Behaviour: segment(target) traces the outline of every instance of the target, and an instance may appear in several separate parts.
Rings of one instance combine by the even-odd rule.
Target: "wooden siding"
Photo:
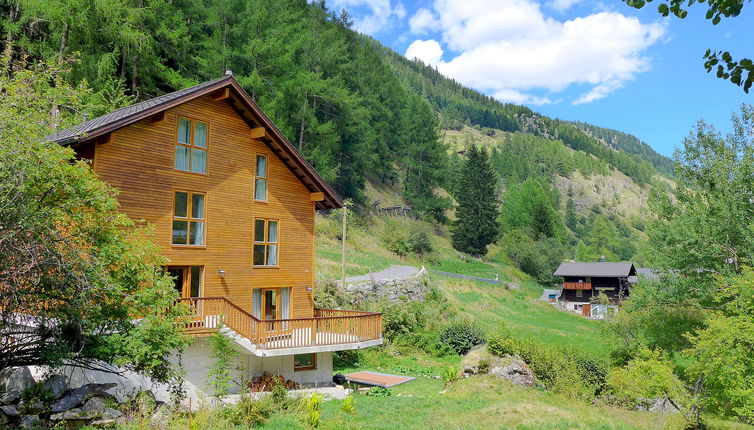
[[[311,201],[310,192],[263,142],[252,139],[249,127],[226,101],[214,101],[209,94],[167,110],[162,121],[156,122],[146,119],[112,132],[109,142],[97,144],[93,164],[95,171],[101,178],[120,190],[119,199],[123,211],[134,220],[144,219],[155,226],[155,239],[172,266],[204,265],[203,297],[226,296],[246,311],[251,312],[252,288],[291,287],[291,318],[313,317],[313,297],[306,287],[313,287],[314,218],[315,202]],[[171,246],[173,195],[174,191],[206,192],[205,247]],[[174,161],[177,121],[178,115],[208,123],[207,175],[174,170]],[[279,268],[256,268],[252,266],[253,222],[255,217],[279,220]],[[253,195],[255,161],[257,153],[268,155],[268,202],[254,202]],[[225,271],[224,279],[219,276],[218,268]]]

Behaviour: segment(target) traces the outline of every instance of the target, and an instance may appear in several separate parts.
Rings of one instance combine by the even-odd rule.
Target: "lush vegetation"
[[[165,261],[149,238],[149,231],[138,227],[119,210],[114,190],[99,180],[84,162],[76,161],[72,150],[47,141],[44,137],[53,131],[53,122],[69,124],[78,119],[76,113],[97,103],[84,86],[72,87],[63,81],[64,70],[54,62],[39,63],[16,71],[7,50],[0,60],[0,207],[0,338],[5,339],[0,345],[0,367],[28,365],[99,367],[103,361],[148,374],[157,381],[165,382],[177,378],[179,369],[167,359],[189,341],[180,331],[181,307],[174,306],[177,295],[171,280],[160,268]],[[50,115],[51,106],[57,109],[58,115]]]

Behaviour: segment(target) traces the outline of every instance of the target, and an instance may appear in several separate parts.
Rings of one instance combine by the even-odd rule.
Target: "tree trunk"
[[[304,98],[303,110],[302,114],[298,145],[298,151],[302,151],[303,142],[304,138],[305,128],[306,115],[308,106],[308,100],[307,93],[305,93]]]
[[[15,1],[11,6],[9,15],[8,20],[11,24],[17,21],[19,16],[20,8],[19,2]],[[8,30],[6,37],[6,49],[14,40],[13,34],[11,28],[10,24]]]
[[[65,23],[62,35],[61,36],[61,40],[60,47],[58,53],[58,64],[61,65],[64,63],[65,53],[67,49],[68,37],[69,37],[70,25],[67,23]]]

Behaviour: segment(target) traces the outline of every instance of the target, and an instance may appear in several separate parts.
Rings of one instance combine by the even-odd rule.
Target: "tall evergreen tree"
[[[486,151],[477,149],[476,146],[471,146],[467,152],[467,158],[464,165],[458,192],[456,198],[459,204],[456,211],[452,240],[453,247],[462,252],[478,255],[486,254],[488,245],[495,242],[499,233],[498,217],[499,213],[495,190],[497,178]]]

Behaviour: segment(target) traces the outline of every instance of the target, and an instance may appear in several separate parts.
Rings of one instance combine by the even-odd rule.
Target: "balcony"
[[[563,285],[563,290],[591,290],[592,288],[592,283],[590,282],[565,282],[561,285]]]
[[[380,313],[342,310],[319,309],[315,308],[313,317],[269,320],[260,320],[250,314],[225,297],[207,297],[205,298],[184,298],[179,301],[189,306],[192,317],[186,328],[188,333],[195,336],[203,336],[214,332],[221,328],[239,344],[258,356],[270,356],[355,349],[382,344],[382,322]]]

